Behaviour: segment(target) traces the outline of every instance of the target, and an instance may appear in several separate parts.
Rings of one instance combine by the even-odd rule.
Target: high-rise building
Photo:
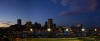
[[[44,27],[45,28],[49,27],[48,26],[48,22],[45,22]]]
[[[53,28],[56,28],[56,24],[53,24]]]
[[[48,28],[53,28],[53,20],[52,19],[48,19]]]
[[[36,22],[35,22],[33,26],[34,28],[34,32],[40,32],[41,26],[41,24]]]
[[[48,26],[47,31],[52,32],[54,32],[54,25],[53,27],[54,23],[53,25],[53,19],[49,18],[51,19],[48,19]]]
[[[26,25],[28,28],[32,27],[32,22],[31,21],[27,21],[26,24]]]
[[[26,24],[31,25],[33,23],[31,21],[27,21]]]
[[[78,29],[79,28],[82,28],[82,24],[77,24]]]
[[[21,19],[17,19],[17,24],[19,25],[23,24],[21,22]]]
[[[33,30],[32,26],[32,22],[31,21],[27,21],[25,25],[26,27],[26,29],[25,30],[29,32],[32,32]]]
[[[82,24],[78,24],[77,27],[80,31],[82,28]]]

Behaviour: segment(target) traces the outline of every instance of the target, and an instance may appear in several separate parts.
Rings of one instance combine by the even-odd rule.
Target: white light
[[[33,31],[33,29],[30,29],[30,31]]]
[[[96,31],[97,31],[97,29],[93,29]]]
[[[69,31],[67,28],[66,31]]]
[[[50,32],[52,30],[49,28],[46,30]]]
[[[82,27],[82,31],[85,31],[84,27],[83,29]]]

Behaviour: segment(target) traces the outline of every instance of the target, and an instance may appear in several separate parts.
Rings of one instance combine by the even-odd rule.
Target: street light
[[[81,29],[82,33],[81,31],[82,37],[86,36],[86,33],[84,28]]]
[[[68,32],[69,30],[67,27],[66,31]]]
[[[32,32],[33,30],[31,27],[30,31]]]
[[[49,32],[52,30],[49,28],[46,30]]]
[[[95,31],[97,31],[96,27],[94,30]]]
[[[84,33],[85,29],[84,28],[81,29]]]

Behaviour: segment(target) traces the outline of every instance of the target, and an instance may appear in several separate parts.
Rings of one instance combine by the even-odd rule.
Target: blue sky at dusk
[[[47,22],[48,18],[52,18],[57,25],[63,25],[63,24],[67,25],[71,25],[82,24],[86,27],[93,25],[98,26],[100,26],[100,0],[0,0],[0,26],[4,26],[10,24],[16,24],[17,19],[20,18],[22,19],[24,25],[26,21],[32,21],[34,24],[34,22],[38,22],[42,24],[43,25],[46,20]]]

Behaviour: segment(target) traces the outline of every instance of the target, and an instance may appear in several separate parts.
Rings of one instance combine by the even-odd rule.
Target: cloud
[[[69,0],[62,0],[61,3],[62,6],[67,6],[67,4],[71,1]]]
[[[57,0],[51,0],[55,5],[57,2]]]
[[[0,24],[0,27],[9,27],[11,25],[4,24]]]
[[[8,27],[12,24],[9,24],[12,22],[6,21],[8,22],[0,21],[0,27]]]
[[[97,0],[61,0],[61,2],[60,2],[62,6],[66,7],[66,5],[68,9],[67,10],[64,10],[60,12],[60,15],[63,16],[68,16],[80,14],[82,12],[95,11],[97,6]],[[55,3],[59,2],[56,0]],[[70,8],[68,8],[68,7],[69,7]]]
[[[96,10],[97,5],[97,1],[95,0],[91,0],[90,3],[90,8],[89,9],[94,11],[95,10]]]
[[[69,16],[78,15],[81,11],[79,13],[78,9],[77,11],[62,11],[60,12],[60,16]]]

